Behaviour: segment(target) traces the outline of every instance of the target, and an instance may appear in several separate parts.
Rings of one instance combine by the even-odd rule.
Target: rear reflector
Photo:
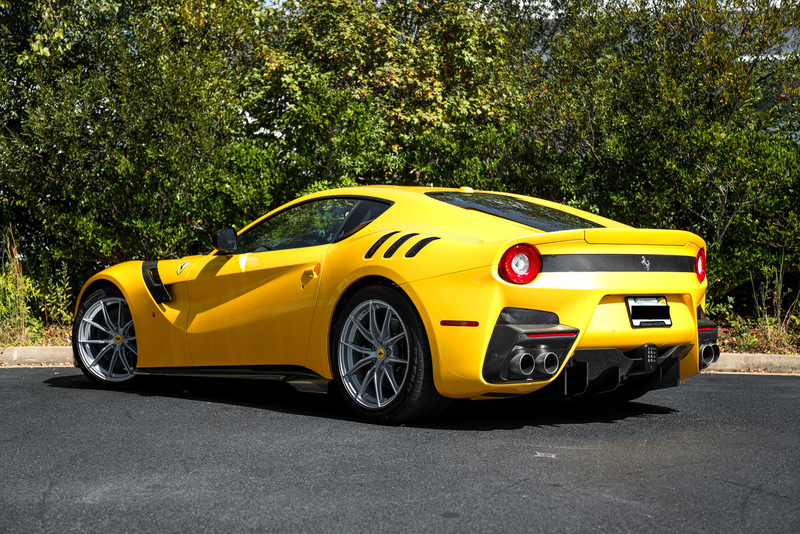
[[[702,327],[697,329],[701,332],[708,331],[713,331],[714,329],[714,327]]]
[[[526,335],[530,338],[558,337],[574,337],[578,334],[575,332],[555,332],[551,333],[529,333]]]
[[[479,326],[479,322],[475,321],[462,321],[446,320],[442,320],[440,323],[441,326],[445,326],[468,327],[475,327]]]

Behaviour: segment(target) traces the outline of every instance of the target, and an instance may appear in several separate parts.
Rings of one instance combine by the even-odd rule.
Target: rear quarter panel
[[[437,387],[445,395],[456,397],[475,397],[488,392],[527,393],[548,384],[487,384],[482,380],[481,371],[487,345],[500,312],[505,306],[549,311],[558,314],[561,323],[580,329],[580,333],[573,348],[613,348],[632,350],[646,343],[654,343],[663,348],[680,344],[693,344],[693,349],[681,362],[681,380],[699,372],[697,344],[697,306],[703,304],[707,282],[700,283],[692,272],[543,272],[530,284],[522,286],[510,284],[499,277],[497,267],[502,252],[514,243],[525,242],[534,243],[542,254],[582,254],[679,255],[694,258],[705,242],[688,232],[664,233],[633,230],[609,239],[633,241],[636,232],[640,232],[640,241],[660,244],[617,244],[589,245],[582,237],[582,231],[575,231],[518,237],[497,247],[494,259],[488,266],[412,282],[403,287],[418,307],[430,333]],[[673,325],[668,328],[633,328],[629,321],[625,296],[664,295],[670,306]],[[480,328],[440,326],[440,320],[478,320]]]

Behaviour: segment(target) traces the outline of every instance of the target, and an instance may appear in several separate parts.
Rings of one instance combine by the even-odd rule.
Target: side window
[[[379,201],[371,199],[362,199],[359,203],[352,211],[344,224],[339,231],[338,235],[335,239],[337,242],[348,237],[363,228],[382,214],[392,205],[391,203]]]
[[[307,247],[331,243],[343,222],[358,203],[358,199],[336,198],[329,198],[304,203],[285,210],[267,219],[241,236],[236,253],[264,252],[265,251]]]

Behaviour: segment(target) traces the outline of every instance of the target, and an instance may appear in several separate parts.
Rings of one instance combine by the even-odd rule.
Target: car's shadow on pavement
[[[534,397],[523,397],[518,398],[486,401],[476,401],[462,400],[454,401],[445,413],[433,420],[421,422],[420,426],[436,429],[478,431],[532,427],[578,425],[602,423],[612,424],[628,419],[664,415],[676,413],[677,409],[648,403],[642,400],[616,403],[603,403],[579,402],[569,399],[546,400]]]
[[[678,410],[641,401],[613,404],[578,402],[569,399],[545,400],[529,397],[484,401],[456,400],[437,418],[410,423],[406,426],[447,430],[487,431],[528,427],[576,425],[603,423],[611,424],[627,419],[671,414]],[[114,395],[133,395],[192,400],[200,402],[227,404],[296,415],[334,419],[359,423],[359,419],[349,411],[336,392],[330,394],[300,393],[285,383],[261,380],[150,376],[138,378],[131,384],[114,391]],[[78,390],[111,390],[91,382],[80,373],[48,378],[44,383],[51,387]]]
[[[139,376],[131,383],[111,388],[95,384],[81,374],[74,374],[70,376],[61,376],[50,378],[44,382],[49,386],[77,390],[107,391],[114,395],[136,395],[146,397],[158,397],[191,400],[200,402],[226,404],[300,415],[305,415],[347,420],[356,420],[355,416],[351,415],[335,395],[331,395],[299,392],[287,384],[278,381],[234,378],[181,377],[177,376]]]

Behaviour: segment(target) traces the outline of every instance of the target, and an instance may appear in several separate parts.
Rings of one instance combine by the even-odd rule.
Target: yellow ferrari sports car
[[[536,393],[543,396],[630,400],[654,389],[674,386],[718,359],[717,326],[705,318],[706,264],[704,240],[686,231],[636,229],[590,213],[535,198],[503,193],[416,187],[372,186],[325,191],[299,198],[263,216],[238,232],[226,227],[215,235],[211,254],[158,261],[131,261],[110,267],[90,278],[79,295],[73,334],[75,362],[92,381],[119,386],[139,375],[185,375],[279,379],[303,390],[337,390],[347,405],[368,421],[395,423],[436,415],[451,398],[488,399]]]

